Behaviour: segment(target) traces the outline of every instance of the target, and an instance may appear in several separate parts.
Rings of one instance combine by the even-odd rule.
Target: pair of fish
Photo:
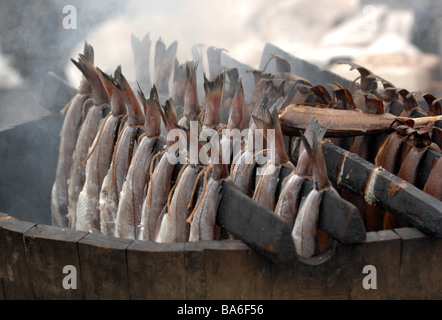
[[[91,87],[86,77],[83,75],[74,98],[69,102],[67,112],[65,107],[62,111],[66,113],[60,134],[60,141],[58,159],[56,171],[56,179],[53,184],[51,196],[51,219],[52,225],[64,228],[67,227],[69,222],[67,217],[69,201],[68,192],[68,181],[70,178],[73,161],[73,157],[80,129],[86,111],[86,106],[91,99],[92,91]],[[84,55],[85,59],[93,63],[94,59],[94,52],[93,47],[86,42],[84,48]]]

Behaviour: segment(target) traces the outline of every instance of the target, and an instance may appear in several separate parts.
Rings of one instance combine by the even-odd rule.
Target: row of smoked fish
[[[53,225],[125,238],[163,242],[179,242],[235,238],[215,222],[223,181],[232,181],[238,188],[262,206],[272,211],[290,226],[297,253],[302,256],[310,257],[325,249],[329,236],[317,228],[322,195],[327,192],[338,193],[328,177],[322,146],[324,139],[328,138],[339,146],[351,140],[350,151],[399,176],[411,184],[415,184],[418,164],[427,150],[441,151],[441,129],[437,126],[441,111],[441,101],[430,95],[424,95],[428,108],[422,107],[413,93],[398,89],[361,66],[350,65],[361,73],[360,82],[347,89],[334,82],[327,88],[314,84],[292,73],[288,62],[274,54],[277,70],[274,74],[253,70],[255,85],[252,101],[246,102],[242,82],[236,68],[222,70],[209,80],[204,73],[204,106],[198,101],[197,61],[190,61],[180,64],[176,58],[176,42],[167,47],[160,39],[156,42],[154,63],[155,79],[148,95],[144,93],[139,84],[131,86],[119,66],[113,74],[107,74],[94,65],[94,50],[87,42],[77,61],[72,60],[83,75],[76,94],[63,111],[65,118],[62,126],[56,179],[52,188],[51,208]],[[192,122],[198,124],[198,132],[219,133],[219,145],[213,135],[204,141],[198,140],[198,151],[218,152],[219,157],[231,161],[187,161],[173,163],[167,155],[184,156],[170,150],[179,142],[192,140],[190,127]],[[358,206],[368,231],[389,228],[405,224],[393,215],[360,201],[356,196],[344,191],[339,195]],[[439,158],[434,164],[423,190],[442,201],[441,182],[442,162]],[[224,128],[242,130],[248,127],[248,136],[237,139],[224,137],[221,133]],[[314,187],[302,203],[299,192],[306,178],[314,181]],[[185,134],[184,140],[167,141],[166,134],[176,128]],[[144,72],[138,71],[137,80],[150,71],[144,56]],[[280,174],[283,167],[291,172],[281,183]],[[264,143],[260,146],[251,142],[262,134]],[[273,128],[272,144],[266,133]],[[271,153],[265,163],[258,161]],[[383,84],[382,90],[377,87],[378,81]],[[134,50],[142,44],[134,42]],[[135,61],[138,69],[143,63]]]

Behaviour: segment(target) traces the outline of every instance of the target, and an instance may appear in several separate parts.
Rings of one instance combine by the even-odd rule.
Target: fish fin
[[[322,143],[323,138],[328,128],[330,123],[327,123],[322,129],[315,117],[310,122],[308,127],[312,127],[309,129],[309,133],[311,140],[310,142],[305,136],[305,134],[301,134],[301,139],[308,156],[311,160],[313,164],[313,170],[314,174],[315,186],[319,191],[330,186],[331,184],[328,177],[324,156],[323,150]]]
[[[122,73],[117,80],[121,90],[125,99],[127,109],[128,119],[128,124],[134,126],[140,126],[144,125],[144,115],[142,111],[139,103],[132,89],[127,80]]]
[[[85,41],[83,52],[83,54],[88,61],[92,64],[94,64],[94,50],[92,46],[92,45],[88,44],[88,43],[89,42]]]
[[[85,55],[79,54],[78,62],[72,59],[71,60],[74,64],[83,74],[91,86],[93,99],[95,105],[101,105],[109,103],[109,97],[106,90],[102,84],[96,69],[94,65],[87,59]]]

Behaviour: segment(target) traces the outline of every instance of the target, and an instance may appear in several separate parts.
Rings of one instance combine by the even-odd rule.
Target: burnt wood
[[[330,142],[324,143],[324,151],[329,178],[335,181],[338,186],[351,191],[362,197],[369,203],[377,206],[396,215],[425,233],[433,236],[437,238],[442,238],[442,202],[403,180],[391,173],[337,146]]]

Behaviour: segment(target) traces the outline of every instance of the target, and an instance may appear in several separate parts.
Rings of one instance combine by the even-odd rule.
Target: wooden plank
[[[146,241],[134,240],[127,249],[127,257],[129,281],[129,289],[131,299],[156,299],[160,300],[177,299],[186,299],[186,275],[184,253],[184,243],[176,243],[168,244]]]
[[[129,299],[129,292],[127,267],[126,258],[126,250],[133,240],[112,237],[94,233],[90,233],[80,240],[78,244],[83,286],[85,294],[85,298],[96,300],[101,299],[112,300]]]
[[[31,228],[36,224],[18,220],[10,216],[2,214],[0,218],[0,277],[2,285],[1,295],[6,299],[18,300],[19,299],[33,299],[34,297],[32,290],[23,242],[23,233]]]
[[[383,230],[375,232],[368,232],[366,241],[362,243],[348,246],[351,252],[349,262],[350,266],[348,275],[350,280],[349,288],[350,292],[349,298],[362,300],[371,299],[376,300],[397,299],[399,295],[399,276],[401,249],[401,240],[399,236],[391,230]],[[376,276],[376,289],[364,287],[364,278],[374,276],[375,271]],[[365,266],[373,266],[376,270],[363,272]],[[374,284],[371,280],[368,284]]]
[[[229,182],[224,182],[222,186],[222,193],[217,216],[217,223],[230,233],[271,260],[283,262],[292,260],[296,258],[294,244],[291,235],[291,231],[287,224],[282,221],[271,211],[260,206],[248,196],[240,192],[234,184]]]
[[[217,222],[221,225],[230,233],[271,260],[277,262],[283,262],[295,260],[296,256],[290,228],[271,211],[260,206],[249,197],[243,194],[231,182],[224,182],[222,189],[222,195],[219,206],[217,218]],[[326,193],[324,197],[319,220],[319,228],[343,243],[351,243],[360,242],[365,239],[365,229],[360,215],[356,207],[341,198]],[[301,190],[302,196],[306,196],[312,188],[312,183],[308,180]]]
[[[313,299],[345,299],[348,294],[347,285],[348,279],[351,275],[346,272],[348,268],[348,260],[342,250],[346,247],[341,245],[330,259],[319,265],[309,265],[297,260],[286,263],[271,263],[271,300],[290,300],[294,299],[298,300]],[[346,262],[338,265],[337,260]],[[347,277],[339,277],[340,274],[345,274]],[[343,281],[336,281],[337,277]]]
[[[264,257],[256,252],[240,241],[234,240],[226,240],[222,241],[210,241],[206,242],[205,257],[206,279],[207,286],[206,289],[207,299],[211,300],[216,299],[251,300],[270,299],[270,278],[269,261]]]
[[[318,225],[319,228],[331,236],[343,243],[356,243],[364,241],[366,234],[364,223],[356,206],[336,194],[329,193],[325,193],[321,203]],[[313,182],[310,180],[306,180],[303,184],[301,191],[301,197],[307,197],[310,192],[313,188]],[[281,180],[288,176],[291,172],[285,168],[282,168],[280,176]]]
[[[400,266],[399,273],[399,299],[413,300],[442,299],[442,274],[441,270],[442,262],[442,240],[431,237],[414,228],[402,228],[393,230],[402,238],[402,245]]]
[[[193,300],[199,300],[206,299],[206,286],[209,284],[206,282],[205,263],[205,254],[206,242],[198,241],[196,242],[186,242],[184,245],[185,265],[186,275],[186,299]]]
[[[84,294],[81,278],[81,272],[77,242],[89,233],[70,229],[63,229],[46,225],[37,225],[25,232],[23,237],[25,249],[33,291],[36,299],[84,299]],[[65,289],[63,283],[64,278],[68,279],[76,274],[76,289]],[[66,266],[73,266],[76,270],[67,270],[63,271]],[[68,284],[74,284],[72,279]]]
[[[399,178],[395,175],[353,154],[338,147],[331,142],[327,142],[324,147],[325,158],[330,179],[335,180],[338,186],[351,191],[364,198],[368,203],[373,204],[385,210],[397,215],[420,230],[437,238],[442,238],[442,202],[403,180]],[[339,163],[338,167],[335,163]]]

